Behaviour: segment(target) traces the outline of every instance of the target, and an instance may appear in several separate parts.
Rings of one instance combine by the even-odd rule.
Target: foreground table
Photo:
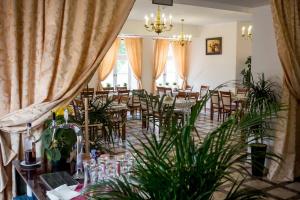
[[[16,183],[18,192],[20,190],[22,186],[26,186],[27,194],[27,196],[33,196],[37,198],[35,199],[42,200],[48,199],[46,195],[46,188],[39,176],[46,173],[51,173],[51,168],[43,161],[41,161],[41,165],[37,167],[32,169],[28,169],[21,167],[20,162],[19,160],[14,160],[12,164],[13,164],[15,171],[17,181],[18,180],[22,180]],[[72,174],[73,174],[70,169],[69,171],[71,175]]]
[[[13,160],[13,166],[14,166],[17,178],[21,178],[22,182],[26,184],[27,194],[29,197],[32,193],[38,200],[42,200],[47,199],[46,192],[46,190],[39,176],[40,175],[48,172],[47,167],[42,161],[40,166],[34,169],[25,169],[20,166],[20,162],[19,160],[15,160],[14,162]],[[17,184],[17,190],[23,185],[21,184]]]

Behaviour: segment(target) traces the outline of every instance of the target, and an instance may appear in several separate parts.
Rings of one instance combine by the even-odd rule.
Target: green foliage
[[[45,128],[42,134],[42,145],[43,149],[45,152],[48,160],[55,161],[57,161],[61,159],[61,158],[66,159],[68,158],[73,146],[76,142],[76,133],[71,129],[59,129],[56,131],[54,140],[52,142],[52,137],[53,131],[51,127],[52,120],[50,119],[49,119],[45,121]],[[56,124],[59,125],[65,123],[64,116],[60,115],[56,117]],[[78,122],[71,116],[69,116],[69,121],[67,122]]]
[[[246,68],[243,69],[241,73],[242,77],[243,75],[242,82],[243,84],[247,89],[253,81],[253,78],[251,70],[251,56],[249,56],[246,61],[245,63],[246,67]]]
[[[114,128],[113,123],[111,120],[111,114],[108,112],[109,108],[113,102],[113,99],[108,99],[108,100],[104,102],[98,101],[98,103],[97,104],[95,100],[91,105],[91,109],[89,112],[89,119],[91,124],[102,124],[103,128],[104,129],[102,130],[106,132],[108,142],[112,142],[113,144],[113,136]],[[92,149],[96,149],[102,151],[110,151],[110,149],[105,147],[105,143],[104,139],[98,136],[95,137],[97,138],[91,138],[91,147]]]
[[[256,191],[240,190],[241,181],[236,180],[232,175],[232,170],[236,170],[237,173],[242,173],[244,164],[247,160],[247,153],[246,149],[250,143],[243,141],[244,133],[248,128],[262,123],[269,115],[268,113],[262,114],[246,114],[241,118],[232,116],[204,138],[194,135],[193,131],[195,124],[200,112],[210,97],[208,93],[193,108],[190,117],[184,126],[178,126],[174,120],[170,120],[162,129],[161,134],[159,139],[152,135],[144,135],[146,141],[137,138],[144,149],[140,150],[136,149],[135,145],[131,144],[136,162],[133,169],[132,174],[129,178],[124,176],[91,186],[85,193],[90,199],[115,199],[138,200],[146,199],[161,200],[190,200],[188,199],[207,200],[212,199],[214,192],[218,191],[221,185],[230,183],[234,185],[225,199],[229,200],[238,199],[258,199],[263,193]],[[195,141],[196,138],[204,141],[201,143]]]
[[[280,87],[274,82],[265,79],[264,74],[260,74],[256,82],[252,81],[248,84],[249,92],[248,90],[247,100],[245,108],[247,113],[252,114],[264,115],[268,112],[269,117],[272,118],[277,115],[278,111],[282,110],[282,106],[279,101],[280,96],[277,94],[276,89]],[[254,137],[257,143],[263,143],[265,139],[271,139],[273,136],[266,131],[266,130],[270,129],[271,120],[266,120],[261,123],[249,128],[248,133],[248,137]]]

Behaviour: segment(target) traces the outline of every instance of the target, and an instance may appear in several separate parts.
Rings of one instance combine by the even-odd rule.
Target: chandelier
[[[172,22],[172,17],[173,16],[169,15],[169,19],[167,23],[167,17],[166,19],[165,14],[161,14],[161,11],[159,5],[156,13],[156,17],[155,18],[153,13],[150,14],[150,20],[149,18],[146,14],[145,19],[145,23],[144,27],[145,27],[147,31],[152,32],[154,31],[155,32],[158,34],[159,34],[166,31],[170,31],[172,28],[173,27]]]
[[[191,41],[192,35],[188,34],[184,34],[183,29],[183,25],[184,19],[181,19],[181,31],[179,35],[174,35],[173,38],[174,40],[179,42],[182,45],[180,46],[184,46],[184,44]]]
[[[252,25],[249,25],[247,29],[247,34],[246,31],[246,27],[244,26],[242,27],[241,32],[242,32],[241,36],[246,39],[252,39]]]

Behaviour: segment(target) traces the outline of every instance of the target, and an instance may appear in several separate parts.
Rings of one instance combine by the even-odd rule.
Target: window
[[[137,81],[131,69],[127,54],[124,40],[121,40],[116,62],[113,70],[111,74],[103,81],[102,80],[102,84],[105,88],[108,84],[115,87],[119,86],[123,86],[126,84],[128,89],[137,89],[138,85],[137,86]]]
[[[183,84],[182,83],[182,81],[177,72],[177,70],[174,57],[172,45],[171,44],[169,45],[168,56],[167,60],[163,74],[156,80],[156,84],[158,85],[165,86],[172,86],[175,82],[179,85]]]

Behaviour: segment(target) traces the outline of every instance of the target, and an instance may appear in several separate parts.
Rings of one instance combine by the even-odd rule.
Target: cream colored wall
[[[279,82],[282,83],[283,73],[277,50],[274,30],[270,5],[266,5],[268,6],[263,6],[252,9],[253,17],[253,34],[252,65],[253,73],[265,73],[266,78],[270,78]]]
[[[189,83],[194,86],[195,90],[199,90],[200,85],[208,85],[213,88],[219,85],[228,81],[235,80],[236,76],[236,71],[237,39],[237,22],[233,22],[231,23],[227,23],[210,25],[204,26],[200,28],[200,36],[193,39],[191,46],[190,64]],[[205,48],[206,38],[211,38],[214,37],[222,37],[222,55],[205,55]]]
[[[241,36],[241,30],[243,26],[247,27],[250,25],[252,25],[252,22],[238,22],[237,25],[237,46],[236,67],[236,78],[237,80],[241,80],[241,72],[245,67],[245,62],[248,57],[252,55],[252,41],[251,39],[247,39]]]
[[[247,45],[245,41],[239,41],[238,35],[239,37],[240,35],[238,31],[240,24],[236,22],[228,23],[209,25],[200,27],[194,26],[184,26],[185,31],[193,35],[190,51],[189,63],[190,63],[189,83],[195,87],[195,90],[199,90],[200,84],[207,84],[211,86],[211,88],[218,86],[218,85],[231,80],[235,80],[240,70],[240,63],[244,63],[244,57],[247,57],[251,50],[247,49],[252,45]],[[151,91],[152,83],[153,50],[154,43],[153,36],[155,34],[145,31],[143,25],[143,21],[129,20],[124,25],[120,35],[138,35],[143,37],[143,49],[142,72],[142,82],[143,86],[146,90]],[[205,55],[205,39],[212,37],[222,37],[223,43],[223,51],[222,55]],[[175,25],[173,31],[162,34],[162,36],[170,37],[175,33],[179,33],[180,25]],[[96,75],[91,79],[90,86],[94,85],[97,81]]]

